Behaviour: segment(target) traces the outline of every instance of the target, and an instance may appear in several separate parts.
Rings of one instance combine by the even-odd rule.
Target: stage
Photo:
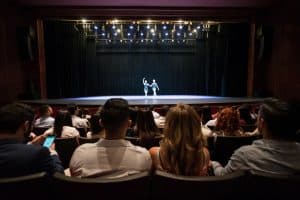
[[[107,99],[112,98],[123,98],[127,100],[131,106],[150,105],[173,105],[179,103],[192,104],[207,105],[218,104],[216,105],[229,104],[233,104],[254,103],[258,103],[262,102],[265,98],[258,98],[236,97],[228,97],[210,96],[188,95],[160,95],[158,96],[103,96],[81,97],[72,98],[54,99],[27,100],[21,100],[21,102],[26,103],[33,105],[47,104],[52,105],[64,105],[72,103],[83,106],[99,106],[104,104]]]

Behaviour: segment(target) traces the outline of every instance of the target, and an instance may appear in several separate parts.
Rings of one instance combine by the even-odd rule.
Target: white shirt
[[[43,127],[48,128],[53,127],[55,119],[54,118],[50,116],[45,116],[47,117],[39,117],[39,118],[35,120],[34,125],[34,127]]]
[[[72,158],[70,162],[70,170],[72,175],[78,177],[92,177],[115,178],[122,177],[141,172],[146,171],[150,171],[152,163],[152,161],[149,153],[146,149],[132,144],[128,141],[123,139],[113,140],[101,139],[95,143],[90,143],[84,144],[78,147],[73,154]]]
[[[72,115],[72,123],[74,127],[81,128],[88,128],[89,124],[88,126],[88,120],[84,118],[81,118],[75,115]]]
[[[68,126],[63,126],[61,137],[62,138],[72,137],[76,137],[80,135],[78,130],[76,128]],[[51,128],[44,132],[46,133],[43,134],[47,135],[52,134],[54,133],[54,129],[53,127]]]

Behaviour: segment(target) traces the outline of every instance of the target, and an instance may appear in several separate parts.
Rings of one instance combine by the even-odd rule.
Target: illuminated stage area
[[[205,104],[205,105],[212,104],[231,104],[254,103],[260,103],[265,99],[261,98],[225,97],[209,96],[187,95],[160,95],[158,96],[104,96],[82,97],[71,98],[55,99],[28,100],[24,100],[20,102],[31,104],[38,104],[61,105],[65,105],[70,103],[74,103],[78,105],[87,106],[96,106],[103,105],[107,99],[114,98],[123,98],[127,100],[130,105],[173,105],[178,103],[193,104],[200,104],[198,105]]]

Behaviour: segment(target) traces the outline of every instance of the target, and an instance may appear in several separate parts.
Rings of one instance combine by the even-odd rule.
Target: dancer
[[[148,92],[148,87],[150,87],[150,86],[146,79],[144,77],[143,79],[144,91],[146,97]]]
[[[159,89],[158,85],[155,80],[154,78],[153,81],[151,85],[149,86],[152,87],[153,92],[153,96],[156,96],[157,95],[156,90],[160,91],[159,90]]]

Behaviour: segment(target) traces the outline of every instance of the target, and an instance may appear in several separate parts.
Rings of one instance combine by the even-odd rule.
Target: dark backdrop
[[[87,37],[70,22],[45,21],[45,43],[47,78],[47,89],[49,98],[57,98],[87,96],[112,95],[144,95],[143,89],[142,78],[145,77],[150,83],[154,78],[160,87],[159,95],[174,95],[179,94],[229,96],[246,96],[247,71],[247,64],[249,28],[249,24],[243,23],[227,24],[215,25],[211,27],[208,33],[204,32],[202,37],[197,40],[195,45],[190,46],[186,45],[171,45],[167,46],[159,45],[104,45],[100,44],[93,38]]]

